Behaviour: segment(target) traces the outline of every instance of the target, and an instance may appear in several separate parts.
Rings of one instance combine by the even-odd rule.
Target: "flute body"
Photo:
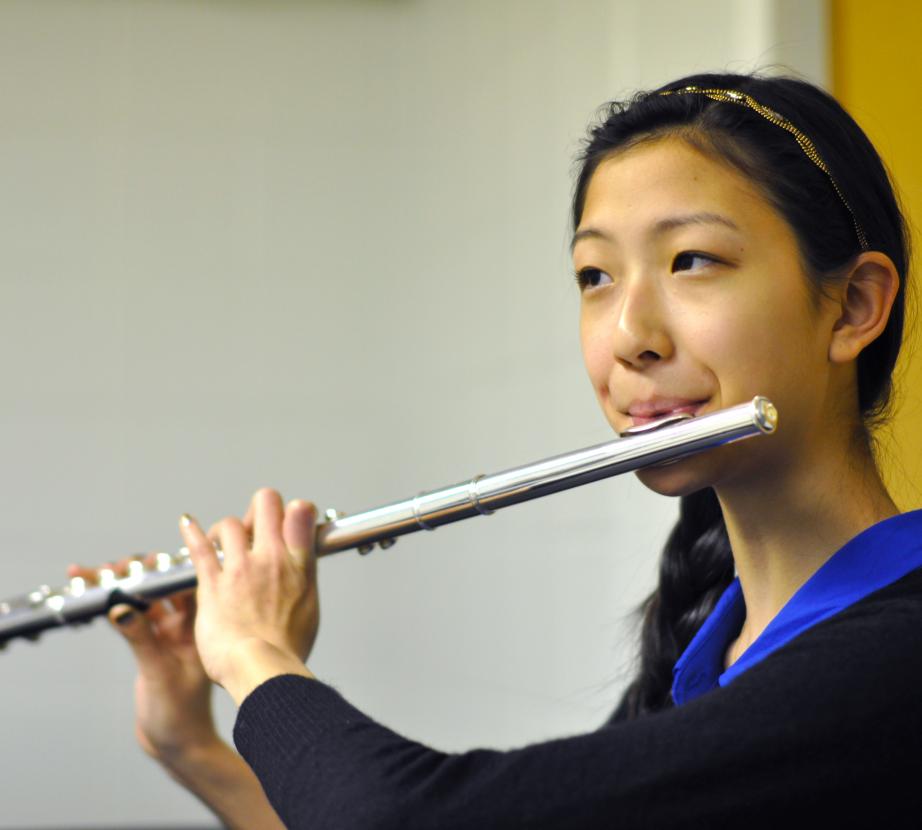
[[[494,512],[505,507],[646,467],[667,464],[730,442],[776,431],[779,413],[768,399],[758,395],[751,402],[695,417],[685,414],[667,417],[633,429],[614,440],[488,475],[479,475],[460,483],[349,516],[327,511],[328,520],[316,526],[316,555],[323,556],[352,548],[367,554],[376,544],[385,549],[399,536]],[[151,600],[193,587],[197,579],[186,549],[175,554],[157,553],[155,566],[147,569],[141,561],[130,562],[128,575],[119,577],[109,568],[99,570],[99,584],[91,585],[78,577],[66,586],[54,589],[44,585],[29,593],[0,602],[0,645],[18,636],[33,637],[45,629],[90,621],[116,604],[134,599]]]

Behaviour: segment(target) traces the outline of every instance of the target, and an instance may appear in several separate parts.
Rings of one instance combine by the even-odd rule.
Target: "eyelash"
[[[599,286],[589,284],[589,275],[593,274],[596,275],[604,273],[601,269],[593,267],[586,267],[574,273],[574,277],[577,284],[581,291]],[[710,263],[720,263],[720,260],[710,255],[696,251],[682,251],[676,255],[673,261],[673,266],[681,257],[690,257],[694,259],[701,259],[706,260]]]

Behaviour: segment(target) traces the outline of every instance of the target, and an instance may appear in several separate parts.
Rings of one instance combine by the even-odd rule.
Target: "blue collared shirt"
[[[726,686],[742,673],[811,627],[922,566],[922,509],[891,517],[864,530],[833,554],[797,591],[759,636],[729,668],[724,670],[725,653],[731,642],[740,632],[746,614],[745,603],[738,576],[727,588],[674,667],[672,695],[678,706],[718,686]]]

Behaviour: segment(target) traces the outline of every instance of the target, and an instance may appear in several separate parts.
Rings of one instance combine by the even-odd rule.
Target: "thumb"
[[[118,604],[111,608],[107,616],[114,629],[125,639],[139,662],[148,661],[159,654],[150,620],[140,611],[127,604]]]

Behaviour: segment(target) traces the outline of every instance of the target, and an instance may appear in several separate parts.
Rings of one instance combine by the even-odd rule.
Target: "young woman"
[[[663,553],[659,585],[645,604],[639,670],[610,721],[596,732],[507,751],[440,752],[403,738],[357,710],[305,668],[318,624],[313,505],[259,490],[243,520],[226,518],[207,533],[185,516],[180,528],[198,572],[197,614],[191,597],[142,615],[120,606],[111,615],[139,658],[138,731],[144,747],[234,827],[349,828],[533,828],[785,826],[819,818],[828,826],[892,825],[922,806],[915,775],[922,747],[922,511],[899,514],[875,464],[873,431],[887,416],[893,369],[902,339],[909,257],[906,230],[884,167],[865,135],[832,97],[801,80],[700,74],[611,106],[587,141],[573,203],[573,260],[581,297],[581,339],[587,370],[600,404],[616,432],[675,409],[703,414],[767,395],[781,411],[779,430],[769,438],[736,443],[636,474],[648,488],[680,499],[680,516]],[[208,706],[209,679],[225,687],[240,707],[233,737],[246,763],[215,735]],[[225,552],[223,569],[214,555],[215,540]]]

